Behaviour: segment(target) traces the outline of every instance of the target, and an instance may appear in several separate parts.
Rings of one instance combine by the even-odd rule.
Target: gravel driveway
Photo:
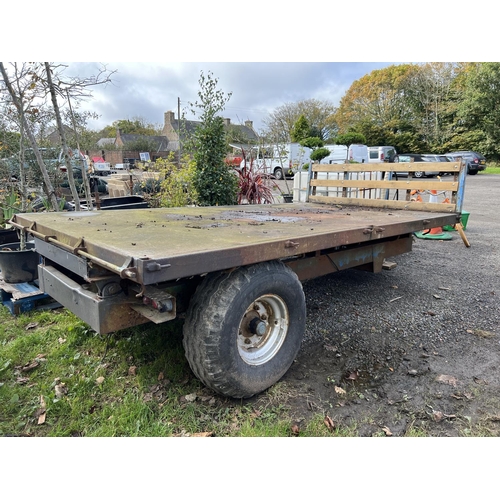
[[[500,314],[498,304],[500,296],[500,220],[499,211],[500,175],[467,176],[463,209],[470,212],[466,233],[471,246],[467,248],[456,231],[450,241],[414,239],[413,252],[390,259],[398,264],[396,268],[377,274],[351,270],[312,280],[304,285],[307,303],[307,329],[301,352],[282,382],[288,391],[287,404],[293,409],[298,425],[318,412],[328,414],[336,426],[352,426],[360,436],[387,435],[403,436],[424,434],[429,436],[500,435]]]

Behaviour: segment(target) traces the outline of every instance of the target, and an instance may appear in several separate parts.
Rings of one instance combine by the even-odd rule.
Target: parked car
[[[392,163],[397,153],[395,148],[391,146],[372,146],[368,148],[369,158],[369,163],[378,163],[387,162]]]
[[[394,163],[404,163],[412,161],[417,162],[433,162],[438,161],[432,158],[436,155],[417,154],[406,153],[404,154],[398,154],[394,159]],[[436,176],[436,172],[430,171],[415,171],[417,172],[412,172],[412,176],[416,178],[428,177],[432,177]],[[408,176],[409,172],[400,171],[396,172],[397,176]]]
[[[455,160],[450,160],[450,158],[445,155],[444,155],[423,154],[422,157],[426,159],[426,161],[437,162],[448,162],[453,161]],[[450,172],[441,172],[440,171],[439,176],[450,174]]]
[[[467,174],[476,175],[480,171],[486,170],[486,161],[485,157],[481,154],[476,152],[470,151],[455,151],[451,152],[445,154],[450,157],[455,161],[459,158],[462,157],[466,163],[467,170]]]

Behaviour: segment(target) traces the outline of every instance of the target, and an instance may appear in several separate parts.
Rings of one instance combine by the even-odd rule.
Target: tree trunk
[[[0,71],[8,91],[17,110],[23,127],[34,153],[42,174],[43,180],[45,184],[50,202],[54,211],[58,211],[59,208],[56,195],[46,168],[45,164],[41,155],[34,135],[25,117],[22,102],[19,96],[15,93],[4,66],[2,62],[0,62]]]
[[[61,140],[67,171],[69,185],[74,202],[76,211],[80,211],[80,204],[79,195],[74,180],[73,167],[70,156],[65,134],[63,127],[60,111],[57,101],[57,97],[52,79],[50,64],[45,62],[47,81],[55,114],[57,126]],[[82,164],[82,171],[86,167]]]

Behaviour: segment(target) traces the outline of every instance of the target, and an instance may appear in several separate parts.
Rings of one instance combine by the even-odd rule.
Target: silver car
[[[398,154],[394,159],[394,163],[405,163],[413,161],[416,162],[428,162],[447,161],[445,156],[443,156],[444,160],[438,159],[436,158],[443,155],[417,154]],[[433,177],[438,174],[434,171],[417,171],[412,173],[412,176],[416,178],[429,177]],[[400,171],[396,172],[396,176],[408,176],[409,172]]]

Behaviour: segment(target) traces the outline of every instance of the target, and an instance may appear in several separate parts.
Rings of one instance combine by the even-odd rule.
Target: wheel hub
[[[288,330],[289,316],[288,308],[282,298],[276,295],[264,295],[255,300],[246,310],[241,320],[238,333],[238,351],[241,357],[247,364],[254,365],[264,364],[274,357],[279,350],[284,341]]]

